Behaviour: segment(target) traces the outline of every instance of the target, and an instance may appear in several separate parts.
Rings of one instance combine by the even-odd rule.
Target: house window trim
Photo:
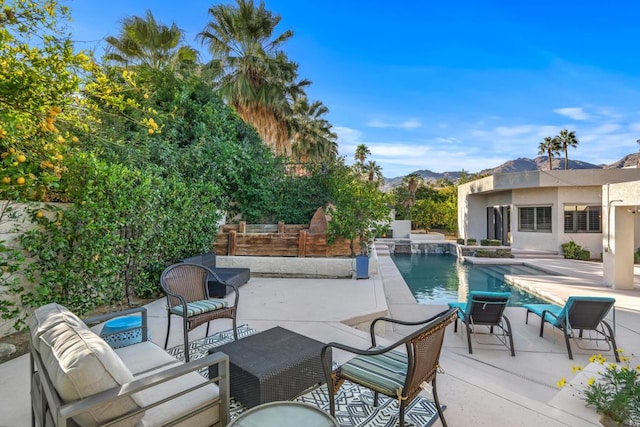
[[[553,205],[543,204],[534,204],[530,205],[521,205],[517,206],[518,210],[518,232],[523,233],[545,233],[549,234],[553,233],[553,225],[554,221],[553,214]],[[524,229],[522,228],[521,213],[522,208],[534,208],[534,229],[528,229],[530,228]],[[550,221],[550,229],[538,229],[537,222],[538,224],[537,218],[538,214],[536,209],[550,209],[549,217]]]
[[[602,206],[597,204],[577,203],[567,203],[563,205],[563,229],[565,234],[602,234]],[[578,222],[574,215],[573,222],[573,230],[567,230],[566,225],[566,212],[574,212],[572,213],[578,212],[577,208],[580,206],[586,206],[585,212],[587,212],[586,221],[589,225],[589,212],[595,210],[596,207],[599,212],[598,230],[578,230]],[[569,211],[567,211],[567,207],[573,207],[576,209]],[[588,224],[586,228],[589,228]]]

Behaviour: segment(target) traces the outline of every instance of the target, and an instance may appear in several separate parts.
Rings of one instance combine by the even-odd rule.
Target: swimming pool
[[[550,273],[523,265],[476,265],[463,262],[453,255],[423,254],[393,254],[392,258],[417,301],[424,304],[444,304],[461,300],[465,300],[469,290],[499,292],[511,292],[510,306],[521,306],[528,303],[549,303],[505,282],[504,275],[548,275]],[[461,292],[465,292],[463,298],[458,298]]]

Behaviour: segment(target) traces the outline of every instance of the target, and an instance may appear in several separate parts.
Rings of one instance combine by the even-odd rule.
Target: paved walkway
[[[586,426],[599,425],[594,411],[585,407],[570,389],[558,390],[554,384],[564,375],[570,380],[572,364],[585,366],[593,351],[574,348],[575,361],[568,360],[564,342],[560,333],[548,330],[543,338],[538,337],[538,324],[535,320],[528,325],[524,323],[524,309],[508,307],[507,314],[514,329],[516,357],[512,357],[504,347],[474,342],[474,354],[468,354],[465,338],[460,329],[457,334],[450,328],[446,334],[441,360],[444,373],[438,377],[438,389],[441,402],[447,405],[445,416],[450,426]],[[368,346],[367,321],[388,311],[393,317],[414,320],[439,312],[446,307],[417,304],[385,249],[378,248],[379,273],[367,280],[253,278],[242,288],[238,320],[260,330],[279,325],[325,342],[336,341],[363,348]],[[511,277],[517,284],[560,301],[571,295],[610,295],[616,298],[616,325],[618,345],[628,354],[640,355],[640,290],[618,291],[600,286],[602,273],[597,264],[563,260],[545,260],[525,259],[526,263],[539,264],[549,270],[564,273],[567,277],[549,276]],[[28,355],[0,365],[0,426],[30,426],[29,413]],[[151,339],[162,346],[166,330],[166,316],[163,299],[148,305]],[[174,323],[169,346],[181,344],[179,326]],[[387,344],[398,338],[398,330],[381,331]],[[204,326],[190,333],[192,340],[204,335]],[[227,329],[232,325],[226,320],[219,320],[216,329]],[[340,362],[349,357],[337,351],[334,357]]]

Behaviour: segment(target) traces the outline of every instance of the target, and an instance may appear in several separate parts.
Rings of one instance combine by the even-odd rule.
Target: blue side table
[[[111,347],[115,349],[142,342],[142,321],[141,316],[135,315],[133,316],[128,316],[115,318],[106,322],[101,331],[100,335]],[[148,331],[148,339],[151,337]]]

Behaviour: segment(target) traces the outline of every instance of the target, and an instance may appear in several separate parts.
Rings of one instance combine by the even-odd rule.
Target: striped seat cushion
[[[359,355],[350,360],[339,368],[340,375],[348,380],[389,396],[397,396],[404,386],[408,362],[406,354],[396,351],[390,351],[383,354],[371,356]]]
[[[210,299],[206,300],[201,300],[187,303],[187,317],[191,317],[197,315],[227,307],[228,303],[224,300],[214,299]],[[183,316],[183,305],[179,305],[171,308],[171,313]]]

